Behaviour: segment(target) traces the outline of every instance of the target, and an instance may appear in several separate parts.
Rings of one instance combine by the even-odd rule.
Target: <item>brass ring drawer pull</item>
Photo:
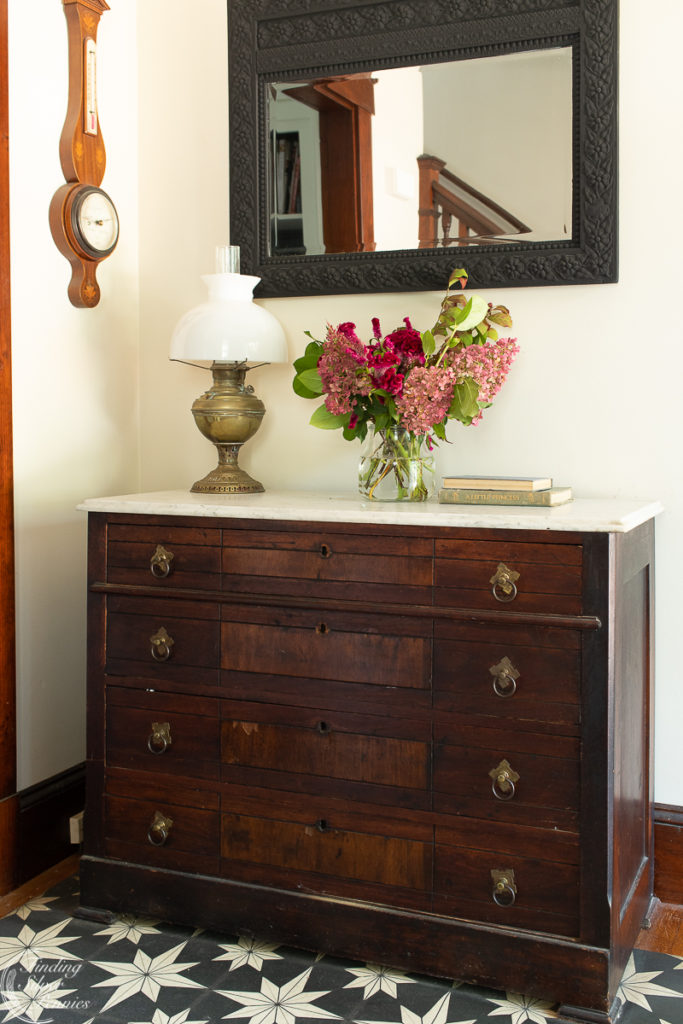
[[[328,544],[322,543],[320,546],[319,551],[321,557],[328,560],[332,555],[332,550]]]
[[[499,563],[495,573],[489,581],[492,585],[492,593],[496,600],[502,603],[507,603],[513,601],[517,595],[516,581],[520,578],[520,574],[503,563]]]
[[[490,674],[494,677],[492,686],[495,693],[498,697],[505,698],[511,697],[517,691],[517,685],[516,681],[519,677],[520,673],[506,655],[500,662],[489,669]]]
[[[507,760],[503,759],[498,766],[492,769],[488,774],[492,779],[492,791],[495,797],[501,801],[509,801],[514,797],[516,792],[515,783],[519,780],[520,776],[510,765]]]
[[[166,722],[151,722],[151,732],[147,741],[147,747],[152,754],[159,755],[165,753],[170,746],[172,742],[170,730],[170,723]]]
[[[168,840],[173,823],[173,819],[163,814],[159,811],[155,811],[147,833],[147,839],[151,845],[159,847],[164,845]]]
[[[150,651],[153,658],[160,662],[166,662],[170,657],[172,652],[171,650],[174,644],[173,638],[169,635],[163,626],[157,632],[150,637]]]
[[[328,823],[326,819],[318,819],[315,824],[316,829],[320,832],[324,833],[329,831],[329,827]]]
[[[158,545],[150,560],[150,570],[153,576],[160,579],[168,577],[172,570],[172,563],[174,556],[172,552],[166,549],[162,545]]]
[[[510,907],[515,903],[517,892],[514,874],[514,870],[510,869],[499,870],[494,868],[490,873],[494,884],[492,892],[493,901],[500,907]]]

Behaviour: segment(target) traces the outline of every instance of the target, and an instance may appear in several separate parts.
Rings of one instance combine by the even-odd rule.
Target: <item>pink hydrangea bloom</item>
[[[516,338],[503,338],[495,342],[482,345],[472,345],[449,355],[449,364],[454,373],[456,382],[460,382],[466,377],[471,377],[479,387],[478,402],[489,405],[502,386],[519,349]],[[480,422],[482,416],[481,411],[472,423]]]
[[[428,434],[435,425],[443,421],[451,404],[456,376],[452,368],[441,366],[416,366],[405,380],[402,394],[396,398],[396,406],[401,426],[418,435]]]
[[[351,324],[344,324],[337,328],[328,325],[326,338],[318,364],[318,368],[325,395],[325,405],[329,412],[335,415],[343,415],[354,410],[357,396],[369,394],[373,386],[367,367],[366,351],[362,342],[356,337]],[[348,329],[342,332],[341,327]]]

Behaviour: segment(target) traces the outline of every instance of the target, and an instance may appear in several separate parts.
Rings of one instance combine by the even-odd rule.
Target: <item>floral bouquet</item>
[[[393,499],[427,500],[434,484],[425,480],[424,445],[430,452],[439,439],[445,441],[448,419],[457,419],[466,426],[478,423],[505,380],[519,348],[515,338],[499,338],[497,328],[512,326],[509,310],[501,305],[494,306],[475,294],[466,299],[464,292],[450,292],[457,282],[464,290],[468,273],[460,267],[452,272],[436,324],[421,334],[405,317],[404,325],[383,336],[378,318],[372,320],[373,338],[367,345],[357,336],[355,323],[328,324],[324,342],[311,338],[303,356],[294,362],[293,390],[303,398],[324,398],[310,419],[312,425],[325,429],[341,428],[345,439],[369,439],[370,449],[361,461],[359,486],[362,493],[371,498],[386,497],[387,484],[391,483]]]

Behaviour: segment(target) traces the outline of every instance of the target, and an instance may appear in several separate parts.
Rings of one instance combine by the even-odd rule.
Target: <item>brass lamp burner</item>
[[[210,389],[198,398],[192,405],[193,416],[200,432],[217,447],[218,455],[218,466],[191,487],[192,492],[225,494],[259,492],[265,491],[263,485],[255,480],[238,465],[238,457],[241,446],[254,435],[260,426],[265,412],[265,407],[250,385],[245,385],[245,378],[248,367],[245,362],[214,362],[212,366],[213,383]]]

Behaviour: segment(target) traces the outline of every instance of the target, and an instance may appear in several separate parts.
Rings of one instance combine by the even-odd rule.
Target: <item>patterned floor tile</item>
[[[298,951],[269,942],[189,928],[124,914],[109,924],[78,918],[78,878],[69,879],[0,920],[0,1022],[17,1021],[43,1024],[211,1024],[224,1020],[256,1024],[296,1024],[314,1021],[341,1021],[350,1024],[563,1024],[551,1005],[541,1000],[415,975],[382,966]],[[624,1008],[618,1024],[683,1024],[683,959],[636,950],[629,961],[618,995]]]

